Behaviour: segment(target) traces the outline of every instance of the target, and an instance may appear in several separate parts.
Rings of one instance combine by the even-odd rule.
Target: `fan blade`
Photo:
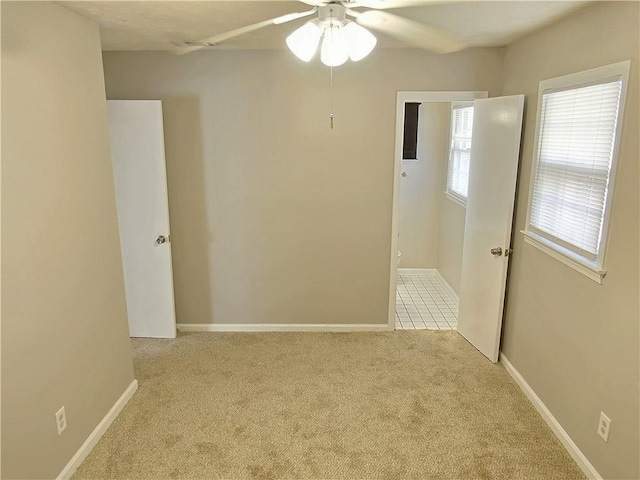
[[[328,3],[328,0],[327,1],[319,0],[297,0],[299,1],[306,4],[310,6],[315,6],[317,7],[325,5]]]
[[[411,7],[416,7],[447,3],[451,3],[457,0],[377,0],[352,0],[346,6],[350,8],[365,7],[375,9],[387,9]]]
[[[278,25],[311,15],[317,12],[317,7],[314,7],[312,10],[287,14],[271,19],[229,31],[213,36],[203,40],[191,42],[183,42],[187,46],[179,51],[178,54],[183,54],[193,52],[209,46],[213,46],[235,37],[258,30],[271,25]],[[174,45],[183,45],[176,42]]]
[[[375,30],[402,41],[436,53],[449,53],[465,49],[467,47],[450,34],[406,18],[383,11],[373,10],[366,11],[362,13],[348,10],[347,14],[354,17],[357,23],[365,27]]]

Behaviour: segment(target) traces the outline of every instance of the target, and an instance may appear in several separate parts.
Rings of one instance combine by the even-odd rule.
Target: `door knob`
[[[161,235],[159,236],[158,236],[155,242],[156,245],[160,245],[170,241],[170,237],[166,237],[162,235]]]
[[[501,247],[495,247],[490,250],[490,253],[495,256],[501,256],[503,252]]]

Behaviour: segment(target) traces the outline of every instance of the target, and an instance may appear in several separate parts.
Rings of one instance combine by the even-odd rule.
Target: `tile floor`
[[[442,283],[441,277],[435,274],[399,274],[396,299],[396,321],[395,328],[399,330],[418,329],[447,330],[457,330],[458,305],[456,300],[449,295],[448,290]]]

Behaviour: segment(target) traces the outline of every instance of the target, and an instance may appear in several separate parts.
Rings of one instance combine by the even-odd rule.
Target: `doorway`
[[[457,326],[458,332],[493,362],[497,362],[507,273],[511,248],[512,223],[524,104],[524,95],[488,98],[486,92],[398,92],[396,119],[396,147],[392,225],[389,307],[389,330],[404,326],[401,316],[397,314],[396,308],[406,307],[405,323],[415,328],[414,317],[421,326],[428,326],[418,307],[413,304],[413,319],[404,300],[409,298],[424,302],[422,313],[433,317],[426,304],[428,289],[422,280],[406,285],[406,276],[432,273],[435,278],[442,277],[444,287],[459,288],[459,314],[451,323],[442,318],[438,329]],[[465,202],[463,232],[457,242],[462,241],[462,253],[458,252],[454,261],[460,266],[458,277],[449,270],[447,281],[436,266],[445,269],[441,251],[429,261],[429,255],[423,256],[421,268],[398,272],[403,256],[399,248],[402,244],[410,246],[413,241],[402,237],[402,222],[406,231],[415,230],[413,223],[401,217],[402,199],[411,196],[402,182],[409,176],[404,169],[406,161],[419,161],[419,155],[403,159],[403,153],[414,151],[404,145],[406,104],[416,105],[449,102],[450,123],[447,155],[442,144],[442,133],[430,142],[435,160],[424,156],[422,169],[431,166],[431,184],[435,185],[434,197],[448,205]],[[434,230],[440,227],[440,209],[436,208],[429,226]],[[452,302],[447,303],[443,293],[439,305],[451,314],[455,313]],[[428,188],[419,185],[414,188],[423,197]],[[440,173],[445,157],[447,167],[445,176]],[[423,111],[428,112],[438,107],[426,105]],[[450,248],[453,242],[445,240],[442,247]],[[429,233],[432,238],[439,238],[440,234]],[[428,242],[418,242],[424,247]],[[439,129],[432,125],[433,132]]]
[[[473,104],[469,102],[405,102],[403,146],[401,164],[398,249],[398,280],[397,284],[395,329],[404,330],[420,329],[437,330],[457,330],[458,298],[465,216],[464,193],[448,194],[449,183],[454,187],[465,183],[463,168],[449,168],[450,151],[457,167],[465,159],[467,176],[470,141],[460,143],[458,150],[450,150],[452,135],[462,131],[470,137]],[[464,115],[455,115],[464,104]],[[450,170],[453,175],[454,182],[448,182]]]
[[[390,328],[398,329],[457,330],[458,298],[465,215],[464,203],[447,192],[453,106],[472,105],[473,100],[487,97],[487,92],[399,92],[397,107],[398,122],[396,136],[396,169],[394,195],[394,231],[392,252],[396,252],[391,267],[391,283],[394,287],[390,294]],[[406,119],[415,112],[416,120]],[[417,128],[414,135],[406,129]]]

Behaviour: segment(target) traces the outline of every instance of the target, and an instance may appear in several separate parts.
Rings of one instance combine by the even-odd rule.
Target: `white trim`
[[[57,477],[57,480],[66,480],[71,478],[77,469],[89,454],[112,423],[137,390],[138,386],[138,382],[135,378],[105,416],[96,427]]]
[[[180,332],[352,332],[375,331],[389,331],[388,324],[177,324],[177,327]]]
[[[445,288],[449,294],[453,299],[455,299],[457,305],[459,305],[459,297],[448,283],[440,273],[440,272],[436,270],[435,272],[437,277],[440,282]]]
[[[574,86],[587,83],[594,81],[598,81],[603,78],[610,77],[622,76],[628,75],[630,64],[630,60],[620,62],[599,67],[562,76],[544,80],[540,82],[544,90],[548,90]]]
[[[555,259],[579,272],[599,284],[603,283],[602,281],[606,274],[606,271],[585,264],[570,256],[570,252],[564,253],[559,251],[559,246],[550,241],[538,236],[531,232],[522,230],[521,232],[524,236],[525,243],[529,244]]]
[[[466,202],[465,202],[460,198],[453,194],[448,191],[444,191],[446,198],[462,207],[466,209]]]
[[[437,272],[437,270],[432,268],[398,268],[398,274],[407,275],[435,275]]]
[[[394,330],[396,317],[395,306],[397,283],[397,259],[399,224],[399,197],[402,161],[402,146],[404,115],[404,102],[448,102],[471,101],[488,98],[488,91],[398,91],[396,102],[396,128],[394,162],[394,173],[392,197],[391,239],[390,260],[388,326],[387,330]]]
[[[583,472],[589,479],[597,480],[601,480],[602,478],[595,468],[581,451],[561,425],[531,387],[501,351],[500,354],[500,362],[518,385],[529,400],[548,425]]]

